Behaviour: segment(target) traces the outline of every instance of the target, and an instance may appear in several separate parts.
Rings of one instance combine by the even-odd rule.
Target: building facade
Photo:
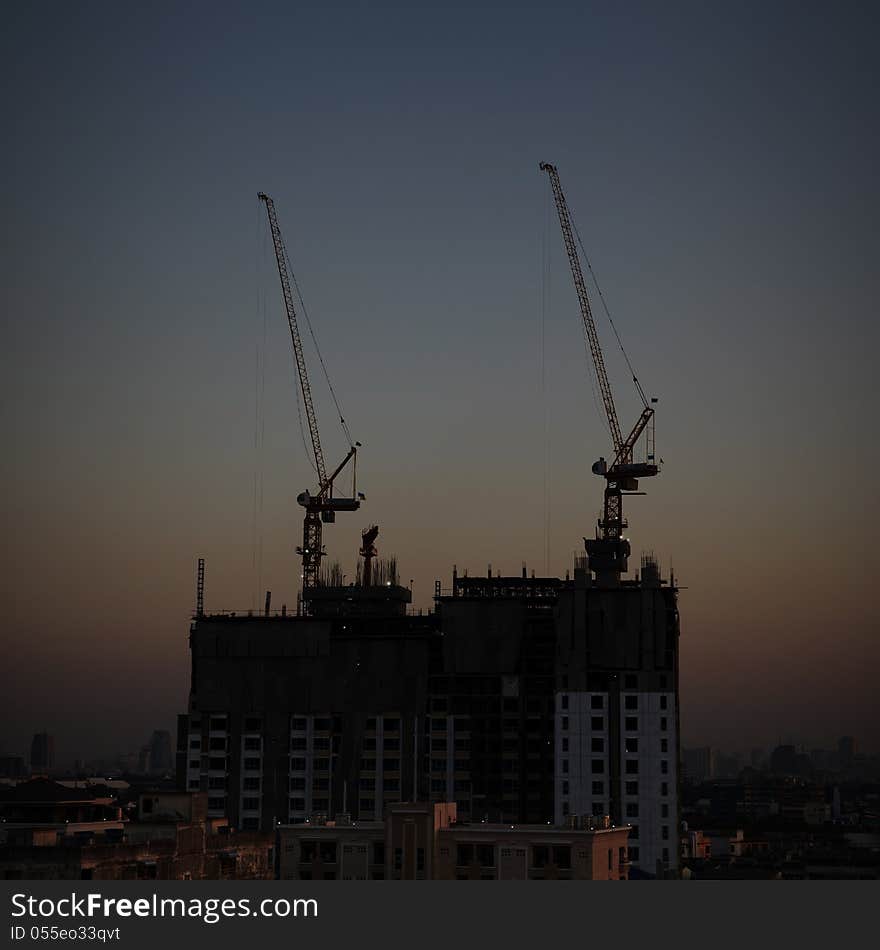
[[[192,674],[189,710],[178,719],[178,781],[183,789],[207,793],[209,816],[226,816],[234,827],[252,831],[349,814],[363,831],[365,822],[382,822],[390,806],[402,802],[455,803],[458,829],[468,824],[564,826],[573,816],[608,816],[615,827],[630,824],[628,858],[634,870],[646,875],[674,872],[678,865],[679,792],[678,623],[676,590],[647,559],[635,580],[596,580],[582,559],[570,578],[504,577],[453,577],[451,589],[436,588],[436,611],[423,616],[406,615],[407,590],[356,586],[320,589],[306,616],[197,615],[191,629]]]

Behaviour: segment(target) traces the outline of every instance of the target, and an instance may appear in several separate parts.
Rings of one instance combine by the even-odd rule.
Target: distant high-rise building
[[[855,754],[855,739],[851,736],[844,736],[839,739],[838,744],[838,753],[840,768],[845,769],[852,767]]]
[[[45,732],[34,733],[31,745],[30,764],[32,772],[47,772],[55,767],[55,752],[54,737]]]
[[[172,742],[170,732],[166,730],[155,730],[152,735],[149,746],[148,771],[152,774],[167,774],[173,771]]]
[[[684,779],[692,783],[703,783],[716,776],[716,752],[710,746],[702,747],[683,749],[682,754]]]

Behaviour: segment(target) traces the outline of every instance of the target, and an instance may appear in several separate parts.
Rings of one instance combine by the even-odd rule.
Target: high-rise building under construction
[[[584,557],[568,579],[517,576],[453,577],[451,588],[436,590],[436,610],[426,615],[406,615],[410,592],[392,581],[372,585],[316,586],[309,595],[308,616],[197,614],[191,628],[192,676],[189,711],[179,719],[178,778],[188,789],[208,791],[211,812],[228,815],[236,827],[269,829],[276,824],[346,813],[356,819],[381,818],[388,803],[403,801],[456,801],[460,821],[562,824],[569,816],[609,815],[613,824],[631,824],[629,842],[632,867],[651,874],[677,867],[678,787],[678,622],[675,583],[661,578],[654,560],[644,558],[636,578],[601,584]]]
[[[209,792],[209,810],[248,830],[307,820],[315,814],[381,818],[390,802],[455,801],[458,820],[558,824],[598,817],[629,826],[629,854],[633,867],[651,875],[677,868],[679,753],[677,592],[673,578],[662,579],[656,561],[645,556],[634,579],[626,579],[630,549],[622,500],[660,470],[654,454],[654,408],[623,352],[643,408],[629,433],[620,424],[584,280],[578,236],[554,165],[540,164],[551,185],[589,350],[613,445],[612,457],[596,461],[592,471],[605,480],[604,503],[597,529],[566,579],[528,576],[453,576],[451,588],[436,587],[434,611],[416,617],[407,612],[411,592],[398,584],[394,565],[374,566],[376,525],[364,530],[357,583],[343,587],[342,576],[322,575],[323,527],[343,512],[357,511],[364,497],[354,483],[357,447],[338,413],[350,449],[334,470],[326,468],[299,326],[298,292],[272,198],[259,193],[266,207],[318,482],[296,499],[304,508],[301,600],[294,615],[271,614],[269,594],[263,615],[212,615],[204,611],[204,563],[200,561],[196,613],[191,632],[192,678],[188,712],[179,718],[178,779],[189,789]],[[351,495],[335,495],[335,482],[351,467]],[[335,406],[340,407],[320,359]],[[635,456],[644,438],[644,458]]]

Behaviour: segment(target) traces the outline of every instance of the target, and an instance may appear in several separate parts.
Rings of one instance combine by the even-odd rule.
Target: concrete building
[[[347,815],[327,822],[319,816],[315,821],[278,827],[279,878],[283,879],[375,880],[626,880],[628,870],[627,843],[628,827],[612,827],[609,819],[571,819],[562,827],[481,822],[458,824],[455,803],[400,803],[390,806],[384,821],[355,822]]]
[[[577,561],[572,579],[522,577],[454,577],[450,590],[437,585],[433,614],[407,616],[408,590],[398,587],[319,587],[309,593],[308,616],[199,614],[191,627],[192,678],[188,712],[178,718],[178,782],[185,790],[206,792],[210,816],[226,816],[234,828],[270,831],[279,823],[303,823],[314,814],[349,815],[359,824],[382,821],[388,807],[402,801],[455,803],[460,824],[564,826],[570,815],[610,815],[614,825],[631,824],[628,857],[641,874],[674,873],[678,863],[678,619],[675,584],[661,579],[655,563],[645,558],[640,575],[631,580],[592,576],[585,559]]]
[[[95,880],[266,879],[274,877],[274,836],[268,834],[232,832],[225,823],[208,820],[206,795],[155,791],[140,794],[135,819],[129,821],[108,787],[72,787],[40,778],[0,791],[0,880]]]

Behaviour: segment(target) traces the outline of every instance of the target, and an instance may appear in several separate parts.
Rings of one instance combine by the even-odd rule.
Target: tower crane
[[[610,464],[602,457],[592,465],[592,471],[606,479],[603,510],[594,539],[584,539],[591,566],[600,582],[611,582],[627,569],[627,559],[630,553],[630,543],[622,536],[627,524],[623,516],[623,495],[637,493],[639,478],[655,476],[659,473],[654,454],[654,398],[649,402],[635,374],[633,379],[643,405],[640,416],[625,439],[619,421],[592,312],[574,236],[575,231],[561,185],[557,169],[554,165],[543,162],[538,167],[549,176],[567,254],[601,396],[613,443],[613,455]],[[644,432],[647,441],[646,462],[634,461],[634,448]]]
[[[318,481],[317,491],[313,494],[306,490],[298,495],[297,501],[305,510],[302,545],[295,549],[302,558],[302,587],[305,609],[308,610],[307,591],[318,584],[321,559],[325,554],[322,538],[322,523],[334,523],[338,511],[354,511],[359,509],[362,496],[353,489],[353,497],[333,497],[334,482],[351,460],[356,466],[356,453],[360,443],[351,444],[348,453],[329,475],[327,473],[310,386],[291,285],[292,270],[282,236],[273,200],[261,191],[257,198],[265,203],[289,326],[304,408],[310,434]]]

